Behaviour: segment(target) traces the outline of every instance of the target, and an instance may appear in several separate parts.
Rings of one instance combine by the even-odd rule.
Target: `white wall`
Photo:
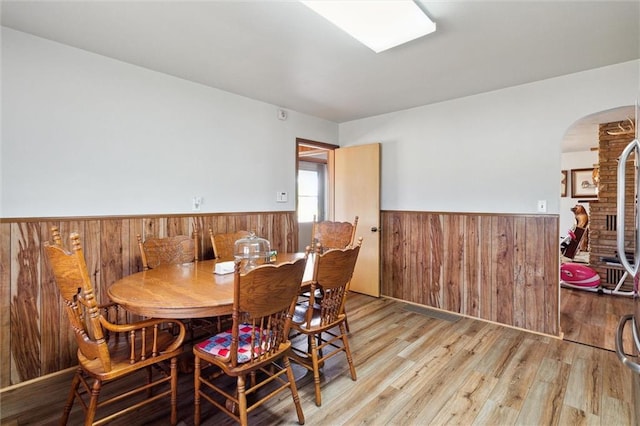
[[[338,140],[338,124],[290,111],[286,121],[277,120],[278,107],[148,70],[2,27],[2,116],[0,217],[32,217],[186,213],[192,211],[192,196],[204,197],[201,212],[263,211],[286,211],[295,209],[295,137],[334,143]],[[276,203],[276,191],[289,191],[288,203]]]
[[[0,217],[91,216],[190,212],[193,195],[204,197],[203,212],[294,210],[296,137],[346,145],[382,142],[381,209],[476,212],[536,213],[537,200],[547,199],[549,213],[559,214],[558,172],[561,168],[560,144],[565,131],[573,122],[591,113],[634,103],[639,93],[640,60],[497,91],[345,123],[340,125],[291,111],[286,121],[276,120],[278,107],[207,87],[18,32],[2,28],[2,116]],[[275,203],[276,191],[289,191],[289,203]]]
[[[560,199],[560,236],[566,235],[568,230],[572,228],[575,224],[575,215],[569,210],[577,204],[582,204],[589,213],[589,207],[588,203],[578,203],[579,199],[571,198],[571,169],[579,169],[590,168],[599,162],[597,151],[581,151],[575,152],[563,153],[561,157],[561,166],[562,170],[566,170],[568,175],[567,184],[567,196]]]
[[[340,124],[339,128],[340,146],[381,142],[382,172],[381,208],[387,210],[517,213],[537,213],[537,200],[547,200],[548,213],[558,214],[560,208],[559,179],[561,142],[568,127],[578,119],[595,112],[634,104],[640,92],[639,60],[497,91]]]

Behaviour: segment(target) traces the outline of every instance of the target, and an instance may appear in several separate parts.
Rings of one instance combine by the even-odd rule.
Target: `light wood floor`
[[[397,424],[402,425],[574,425],[578,424],[631,425],[631,374],[610,351],[508,328],[498,325],[465,318],[454,321],[439,319],[406,309],[406,305],[397,301],[352,294],[348,304],[351,344],[358,376],[358,381],[351,381],[343,358],[336,357],[325,365],[322,386],[323,405],[317,408],[313,401],[313,383],[306,371],[296,366],[295,372],[307,425]],[[251,424],[298,424],[289,395],[284,394],[250,416]],[[120,425],[167,424],[168,403],[162,402],[147,410],[138,412],[116,423]],[[179,417],[183,425],[192,425],[192,377],[184,373],[181,377]],[[232,424],[226,418],[205,405],[204,425]],[[46,417],[53,411],[57,417],[58,407],[40,414],[39,424],[55,423],[53,417]],[[70,424],[80,424],[82,416],[76,412]]]

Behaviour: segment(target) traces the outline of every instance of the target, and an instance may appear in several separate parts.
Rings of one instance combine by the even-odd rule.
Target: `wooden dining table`
[[[109,298],[130,312],[146,317],[179,319],[200,318],[231,314],[233,305],[234,272],[222,275],[214,273],[216,260],[207,260],[190,263],[171,265],[163,265],[127,276],[113,283],[107,290]],[[278,254],[275,264],[291,261],[304,257],[304,253]],[[301,284],[312,279],[313,268],[312,255],[310,254]]]

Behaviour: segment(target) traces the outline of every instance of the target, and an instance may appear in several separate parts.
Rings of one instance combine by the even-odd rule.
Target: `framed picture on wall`
[[[598,194],[598,189],[597,184],[594,183],[593,176],[594,168],[587,168],[583,169],[571,169],[571,187],[572,189],[571,194],[572,198],[597,198]]]
[[[566,170],[562,170],[561,173],[560,191],[561,197],[566,197],[567,195],[567,185],[568,171]]]

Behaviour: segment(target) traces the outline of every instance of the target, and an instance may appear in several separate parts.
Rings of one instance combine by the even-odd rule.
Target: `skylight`
[[[338,1],[318,0],[301,1],[301,2],[373,50],[378,53],[421,37],[435,31],[436,25],[420,8],[413,0],[342,0]]]

